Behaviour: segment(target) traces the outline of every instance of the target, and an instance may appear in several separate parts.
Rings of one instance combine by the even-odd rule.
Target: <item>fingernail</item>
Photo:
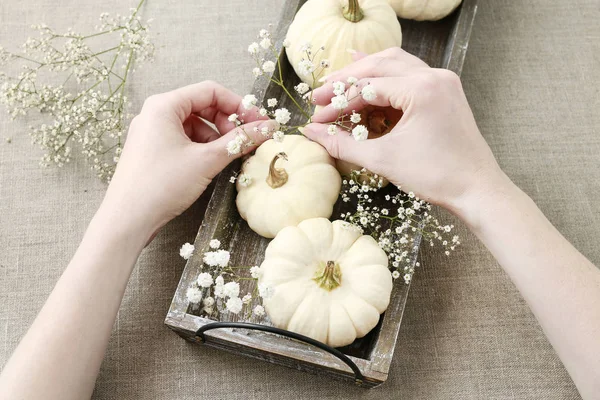
[[[327,81],[327,80],[330,75],[326,75],[324,76],[318,80],[319,83],[323,83],[323,82]]]
[[[355,55],[353,54],[357,54],[357,51],[351,48],[347,48],[346,51],[350,54]]]

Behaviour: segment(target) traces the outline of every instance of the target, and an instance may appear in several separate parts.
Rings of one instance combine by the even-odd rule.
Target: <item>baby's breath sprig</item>
[[[146,0],[141,0],[128,16],[117,15],[113,17],[106,13],[100,14],[100,22],[96,27],[96,32],[86,35],[79,34],[70,29],[61,34],[44,24],[32,26],[40,37],[28,39],[22,46],[22,53],[17,54],[0,47],[0,65],[15,61],[24,61],[23,71],[13,78],[0,72],[0,103],[4,104],[13,119],[26,115],[33,109],[51,118],[49,122],[31,128],[32,140],[46,152],[41,161],[42,165],[54,164],[60,167],[71,160],[74,147],[79,147],[81,152],[91,161],[92,168],[102,180],[110,180],[121,153],[126,123],[127,96],[125,92],[129,77],[134,71],[134,62],[138,63],[152,59],[154,48],[148,39],[149,21],[145,25],[137,14]],[[99,50],[91,50],[94,38],[111,35],[115,37],[115,44]]]
[[[440,245],[444,250],[444,254],[449,255],[460,244],[459,237],[455,235],[450,237],[454,225],[442,225],[431,213],[431,205],[415,196],[411,191],[407,194],[400,191],[395,194],[387,194],[382,197],[389,206],[377,206],[372,203],[376,193],[380,190],[382,181],[378,176],[369,174],[365,169],[359,171],[353,171],[348,179],[344,179],[341,195],[342,202],[356,204],[356,210],[340,214],[341,218],[360,227],[364,233],[373,237],[388,255],[392,272],[392,276],[396,279],[402,276],[406,284],[411,281],[414,271],[412,255],[418,245],[415,241],[418,232],[422,237],[431,246]],[[419,267],[418,261],[415,266]],[[378,198],[383,196],[377,194]]]
[[[257,282],[262,272],[259,266],[230,266],[230,252],[220,248],[222,243],[217,239],[212,239],[209,243],[209,249],[203,253],[203,265],[207,267],[206,271],[200,273],[194,283],[187,289],[186,296],[193,310],[198,310],[208,316],[218,316],[219,313],[244,314],[247,319],[253,316],[260,318],[265,317],[265,311],[261,299],[270,298],[273,294],[274,288],[262,285]],[[187,260],[194,254],[194,245],[187,243],[180,248],[180,255]],[[241,295],[239,281],[252,281],[254,285],[247,294]]]
[[[271,82],[281,88],[283,92],[290,100],[299,113],[305,117],[305,123],[294,126],[288,125],[293,114],[286,108],[282,107],[278,108],[279,102],[277,98],[268,98],[264,105],[259,105],[255,95],[246,95],[243,101],[244,107],[248,110],[254,106],[259,106],[258,113],[262,116],[267,116],[279,123],[279,129],[261,132],[266,137],[281,142],[286,134],[295,134],[302,128],[312,121],[312,112],[314,105],[313,93],[309,85],[304,82],[297,84],[292,92],[284,81],[283,71],[276,45],[273,41],[269,29],[263,29],[259,32],[257,40],[248,46],[248,51],[254,60],[256,65],[252,71],[255,79],[267,74]],[[347,131],[357,140],[366,140],[368,136],[368,130],[366,126],[357,124],[361,121],[361,115],[354,112],[350,116],[343,114],[343,111],[355,97],[361,96],[366,100],[373,100],[376,96],[374,89],[368,85],[358,92],[356,96],[348,99],[346,84],[342,82],[334,82],[335,96],[331,102],[333,107],[339,110],[339,114],[336,120],[329,126],[328,133],[332,135],[336,134],[341,130]],[[304,55],[299,62],[297,70],[302,77],[310,77],[312,82],[318,82],[330,66],[329,60],[324,59],[317,63],[316,58],[321,51],[326,49],[322,46],[314,50],[311,43],[307,42],[301,45],[300,50]],[[238,137],[228,143],[227,150],[230,155],[238,154],[244,150],[243,140]],[[232,114],[229,119],[238,126],[243,124],[245,115]],[[357,78],[350,77],[347,81],[349,88],[357,84]],[[284,40],[282,45],[286,48],[290,45],[288,41]],[[246,132],[242,132],[242,139]]]

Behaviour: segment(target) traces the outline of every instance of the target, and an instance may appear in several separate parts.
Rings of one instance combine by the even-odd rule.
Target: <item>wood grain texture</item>
[[[228,180],[240,167],[240,161],[236,161],[223,171],[217,179],[205,216],[195,241],[196,251],[186,265],[165,321],[166,325],[188,341],[200,343],[195,333],[200,327],[215,321],[199,315],[191,308],[186,299],[186,292],[202,270],[202,253],[207,250],[209,241],[214,238],[219,238],[222,248],[229,250],[232,256],[230,264],[247,266],[260,265],[269,241],[254,233],[239,216],[235,204],[236,189]],[[354,381],[351,369],[329,354],[304,343],[269,333],[221,329],[207,332],[207,344],[227,351],[334,378]],[[403,31],[403,48],[427,62],[430,66],[450,69],[460,75],[468,47],[471,30],[477,9],[477,0],[464,0],[463,4],[449,17],[437,22],[421,22],[401,20]],[[398,335],[409,287],[399,280],[394,285],[390,304],[377,327],[365,337],[340,350],[349,356],[361,370],[365,378],[360,386],[373,387],[384,382],[387,378]],[[287,61],[281,45],[288,27],[298,9],[307,0],[287,0],[278,26],[273,34],[280,57],[284,79],[289,90],[300,81]],[[279,86],[270,83],[270,76],[262,76],[255,83],[253,92],[259,99],[276,97],[281,106],[293,110],[294,105]],[[259,322],[250,317],[246,318],[223,314],[223,320],[234,321]],[[291,124],[296,125],[304,123],[305,118],[299,113],[293,113]],[[411,255],[412,264],[416,263],[420,235],[415,240],[416,246]],[[248,282],[240,285],[242,295],[251,289]],[[334,216],[340,211],[339,205]]]

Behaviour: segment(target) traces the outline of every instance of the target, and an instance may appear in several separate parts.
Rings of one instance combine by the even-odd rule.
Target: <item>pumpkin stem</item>
[[[286,152],[277,153],[271,162],[269,168],[269,172],[266,181],[271,188],[275,189],[280,187],[284,185],[288,180],[288,175],[285,169],[281,168],[276,168],[275,165],[276,161],[281,158],[287,161],[288,159]]]
[[[364,14],[361,9],[358,0],[348,0],[348,6],[344,8],[343,12],[343,16],[349,21],[355,23],[360,21],[364,18]]]
[[[333,261],[327,261],[326,265],[318,270],[313,279],[317,284],[320,287],[325,290],[330,291],[336,288],[341,285],[341,281],[342,277],[341,270],[339,265]]]

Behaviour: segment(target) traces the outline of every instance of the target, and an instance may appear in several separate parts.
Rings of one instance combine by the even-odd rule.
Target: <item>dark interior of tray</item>
[[[419,57],[433,67],[442,67],[449,40],[457,18],[460,12],[460,8],[452,14],[443,20],[432,22],[421,22],[405,20],[400,20],[403,34],[403,48],[409,52]],[[232,254],[231,265],[253,265],[260,264],[269,240],[261,237],[251,231],[247,224],[237,214],[237,217],[230,216],[226,225],[218,238],[222,243],[223,248],[228,248]],[[369,359],[380,332],[382,323],[385,317],[384,313],[376,328],[364,337],[347,346],[339,349],[345,354],[364,359]],[[263,94],[259,90],[254,93],[259,98],[278,98],[280,106],[294,111],[295,107],[290,99],[286,97],[281,88],[273,84],[265,85],[267,89]],[[282,70],[286,84],[290,89],[301,81],[288,63],[285,52],[281,52]],[[217,184],[226,184],[230,176],[240,169],[240,161],[232,163],[230,167],[223,172]],[[299,112],[294,113],[289,125],[298,125],[306,122]],[[228,201],[232,202],[229,206],[235,210],[235,196],[231,199],[218,199],[213,195],[211,202],[219,202],[220,206],[226,206],[221,202]],[[224,319],[234,321],[256,322],[253,317],[247,318],[226,315]],[[379,193],[379,197],[398,189],[389,186]],[[186,311],[191,314],[200,315],[197,310],[190,308]],[[405,285],[400,278],[394,285]],[[340,210],[338,205],[334,216],[339,215]],[[418,248],[412,256],[415,262]],[[244,283],[241,283],[242,289],[241,293],[245,293]],[[402,289],[402,295],[406,297],[406,291]]]

